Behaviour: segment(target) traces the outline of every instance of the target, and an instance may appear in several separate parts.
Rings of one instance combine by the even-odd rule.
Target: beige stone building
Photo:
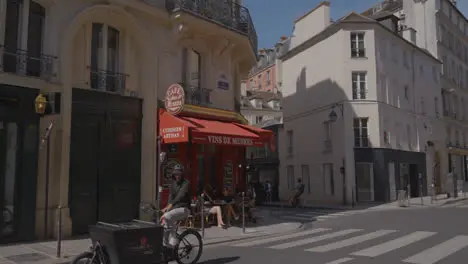
[[[157,105],[164,97],[167,87],[174,83],[182,83],[186,92],[187,111],[206,112],[221,116],[235,116],[239,109],[240,83],[256,61],[257,37],[248,10],[241,6],[240,0],[225,1],[207,0],[204,5],[195,5],[194,1],[176,0],[171,1],[155,0],[59,1],[49,0],[1,0],[0,5],[0,172],[0,204],[4,212],[0,216],[0,241],[44,239],[45,228],[49,237],[55,233],[59,205],[61,209],[65,236],[74,235],[86,232],[88,224],[98,221],[116,221],[139,216],[139,202],[154,202],[157,195],[157,132]],[[44,94],[57,112],[40,118],[34,111],[34,100],[38,94]],[[41,142],[42,135],[51,122],[55,122],[50,134],[50,157],[47,162],[47,142]]]

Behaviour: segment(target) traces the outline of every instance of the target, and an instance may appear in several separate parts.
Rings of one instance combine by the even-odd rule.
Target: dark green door
[[[96,223],[98,210],[97,204],[98,198],[98,178],[100,133],[99,120],[96,116],[89,115],[83,116],[77,116],[73,117],[71,138],[70,161],[70,185],[74,187],[70,189],[70,205],[71,203],[70,213],[73,220],[73,234],[83,234],[88,232],[89,225]]]
[[[19,128],[17,122],[6,116],[0,115],[0,207],[2,210],[0,217],[0,240],[5,239],[9,239],[13,237],[17,234],[17,226],[18,204],[16,188],[17,183],[18,163],[18,149],[20,149],[18,138],[19,136]]]
[[[74,235],[88,233],[88,227],[97,221],[116,222],[128,221],[138,217],[140,197],[141,131],[141,100],[88,90],[73,89],[72,124],[70,154],[70,184],[69,188],[70,200],[70,208]]]

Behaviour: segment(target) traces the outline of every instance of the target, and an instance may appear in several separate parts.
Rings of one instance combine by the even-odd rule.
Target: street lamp
[[[47,143],[46,150],[46,162],[45,175],[44,198],[44,238],[47,238],[48,234],[48,222],[49,192],[50,170],[49,159],[50,161],[50,141],[49,139],[51,131],[54,125],[53,120],[46,129],[44,134],[41,138],[41,148],[43,148],[45,143]],[[45,113],[49,102],[46,97],[42,94],[38,94],[34,101],[35,111],[39,116],[43,116]]]
[[[336,122],[338,116],[337,115],[335,111],[334,110],[333,108],[332,111],[329,113],[328,118],[329,116],[329,121],[332,122]]]

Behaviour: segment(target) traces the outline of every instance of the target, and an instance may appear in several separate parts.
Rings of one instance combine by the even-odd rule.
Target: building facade
[[[330,2],[323,2],[296,21],[289,52],[282,56],[283,100],[284,129],[280,137],[280,194],[281,199],[287,199],[298,178],[302,179],[306,187],[304,197],[305,203],[337,204],[359,202],[396,200],[398,191],[408,188],[412,196],[429,193],[435,160],[426,153],[433,148],[441,148],[437,140],[446,136],[440,117],[442,110],[439,80],[440,61],[404,38],[396,30],[395,16],[382,17],[377,20],[354,13],[348,15],[335,22],[330,20]]]
[[[384,12],[392,12],[400,18],[399,27],[404,31],[410,32],[417,45],[427,50],[434,56],[441,60],[443,64],[441,75],[443,114],[446,130],[445,148],[434,154],[441,159],[438,173],[442,176],[435,179],[437,193],[443,192],[453,195],[464,188],[468,182],[467,158],[468,152],[468,141],[467,120],[468,113],[466,108],[468,77],[468,43],[466,39],[468,32],[468,23],[466,17],[457,7],[457,1],[451,0],[430,0],[428,1],[384,1],[366,12],[370,14],[378,14]]]
[[[157,155],[158,109],[170,84],[181,84],[185,92],[184,113],[222,120],[243,120],[235,110],[240,100],[240,84],[256,61],[257,47],[257,36],[248,11],[239,1],[214,2],[204,6],[198,6],[192,1],[106,1],[72,1],[30,0],[5,0],[0,3],[0,93],[0,202],[3,212],[0,216],[0,242],[50,237],[56,230],[57,208],[61,208],[64,234],[68,236],[86,233],[89,225],[98,221],[119,221],[141,216],[139,210],[141,202],[156,202],[158,186]],[[57,112],[41,117],[35,113],[34,100],[38,94],[44,94]],[[47,127],[53,127],[47,140],[42,140]]]

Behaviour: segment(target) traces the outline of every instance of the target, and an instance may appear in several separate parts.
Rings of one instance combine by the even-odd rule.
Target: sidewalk
[[[377,206],[370,208],[373,209],[389,209],[409,207],[409,208],[414,207],[422,208],[427,207],[440,207],[446,205],[451,204],[468,199],[468,192],[463,193],[459,193],[457,198],[452,197],[448,198],[446,194],[442,194],[438,195],[434,198],[430,196],[420,197],[415,197],[410,199],[409,206],[407,200],[404,202],[404,206],[400,206],[399,200],[397,201]]]
[[[364,203],[361,203],[353,205],[342,205],[334,204],[326,205],[322,204],[306,203],[301,206],[301,208],[311,209],[324,210],[361,210],[366,209],[380,205],[381,205],[381,203],[373,202],[368,202]],[[276,208],[292,208],[287,201],[280,201],[278,202],[274,202],[267,204],[262,204],[258,206],[261,208],[267,208],[271,207]]]
[[[388,209],[401,208],[398,201],[388,203],[368,202],[355,204],[354,206],[350,205],[325,205],[306,203],[301,208],[311,209],[324,210],[361,210],[368,209],[366,210]],[[421,197],[414,197],[410,199],[410,204],[408,205],[407,201],[405,202],[406,206],[403,207],[437,207],[454,203],[468,199],[468,192],[464,193],[459,193],[457,198],[452,197],[448,198],[446,194],[436,195],[438,196],[434,199],[430,196],[423,197],[423,201],[421,204]],[[270,207],[283,208],[293,208],[285,201],[278,202],[273,202],[269,204],[263,204],[258,207],[266,208]]]
[[[50,241],[30,243],[10,245],[0,247],[0,264],[41,264],[64,263],[69,263],[74,256],[88,250],[91,242],[87,237],[82,239],[62,240],[62,257],[57,259],[56,254],[57,241]],[[241,227],[231,227],[225,230],[216,227],[212,227],[205,229],[204,241],[204,245],[215,245],[223,242],[240,240],[260,236],[290,232],[298,230],[302,228],[302,224],[297,222],[289,222],[270,216],[270,212],[261,210],[258,214],[259,220],[258,224],[253,226],[246,226],[244,234]]]

